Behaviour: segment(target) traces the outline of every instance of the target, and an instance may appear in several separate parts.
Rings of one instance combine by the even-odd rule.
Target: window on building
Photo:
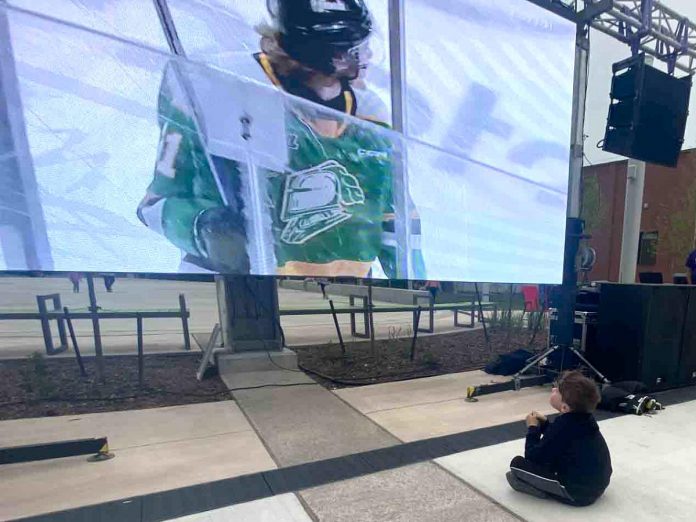
[[[657,231],[653,231],[651,232],[641,232],[640,237],[638,259],[638,264],[645,266],[654,266],[656,263],[656,258],[659,235]]]

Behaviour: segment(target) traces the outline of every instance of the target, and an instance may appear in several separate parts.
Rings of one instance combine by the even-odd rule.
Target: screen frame
[[[206,274],[171,272],[134,272],[112,271],[105,272],[101,271],[80,271],[81,274],[99,276],[104,274],[115,275],[119,277],[152,278],[170,278],[180,280],[214,280],[218,277],[223,277],[228,274],[216,273]],[[533,4],[577,25],[583,23],[582,17],[572,7],[562,4],[560,0],[519,0]],[[29,269],[23,270],[0,270],[0,277],[23,275],[32,277],[43,276],[59,277],[68,275],[71,271],[64,271],[48,269]],[[168,27],[169,23],[174,24],[174,20],[169,17],[160,17],[160,23],[164,36],[170,44],[170,50],[173,54],[177,54],[177,48],[183,51],[181,44],[177,45],[175,26]],[[10,11],[14,10],[20,12],[37,15],[46,19],[52,18],[45,15],[20,8],[16,8],[9,4],[4,4],[1,9]],[[400,79],[394,75],[402,73],[390,68],[391,84],[393,89],[401,85]],[[289,276],[248,274],[252,277],[261,277],[285,278]],[[391,45],[390,55],[400,52],[398,47]],[[167,5],[167,0],[157,0],[156,5]],[[417,279],[405,278],[399,278],[395,281],[409,281]],[[116,40],[126,41],[123,37],[113,36]],[[378,282],[384,280],[379,278],[368,278]],[[389,0],[390,5],[393,2],[402,2],[402,0]],[[390,25],[389,39],[392,37],[392,29]],[[65,24],[81,27],[68,22]],[[346,276],[337,275],[336,278],[341,278]],[[144,46],[140,43],[133,42],[137,45]]]

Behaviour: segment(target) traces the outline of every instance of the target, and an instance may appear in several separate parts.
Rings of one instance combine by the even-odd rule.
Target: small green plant
[[[524,312],[512,312],[512,316],[509,323],[512,330],[522,330],[525,326],[525,316]]]
[[[507,310],[503,310],[502,312],[487,319],[487,325],[492,329],[496,329],[507,330],[508,328],[512,330],[520,330],[526,325],[526,316],[525,312],[513,310],[509,312]]]
[[[401,337],[401,327],[391,326],[390,325],[388,332],[388,339],[391,341],[395,341]]]
[[[495,314],[493,315],[492,315],[488,318],[486,318],[486,324],[488,328],[493,330],[496,329],[501,328],[503,323],[501,314]]]
[[[35,352],[28,357],[26,366],[21,370],[23,381],[23,386],[26,392],[33,395],[37,398],[47,398],[55,394],[55,386],[49,376],[48,370],[45,358],[40,352]]]
[[[432,353],[428,352],[424,352],[421,357],[421,360],[424,365],[430,369],[437,369],[440,365],[440,363],[436,357]]]

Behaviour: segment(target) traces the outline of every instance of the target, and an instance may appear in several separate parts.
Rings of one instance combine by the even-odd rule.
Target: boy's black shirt
[[[535,463],[546,467],[557,474],[559,481],[576,500],[593,500],[599,497],[609,484],[612,471],[610,455],[606,443],[592,414],[570,412],[561,415],[552,422],[546,422],[539,426],[530,426],[526,439],[525,458]]]

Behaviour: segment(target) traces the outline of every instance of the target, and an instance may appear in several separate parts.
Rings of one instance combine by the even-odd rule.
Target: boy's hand
[[[534,411],[532,413],[536,418],[539,422],[541,424],[543,424],[547,422],[547,417],[542,414],[538,412]]]
[[[535,412],[532,412],[526,416],[525,422],[527,427],[538,426],[539,426],[540,421],[539,420],[535,414]]]

